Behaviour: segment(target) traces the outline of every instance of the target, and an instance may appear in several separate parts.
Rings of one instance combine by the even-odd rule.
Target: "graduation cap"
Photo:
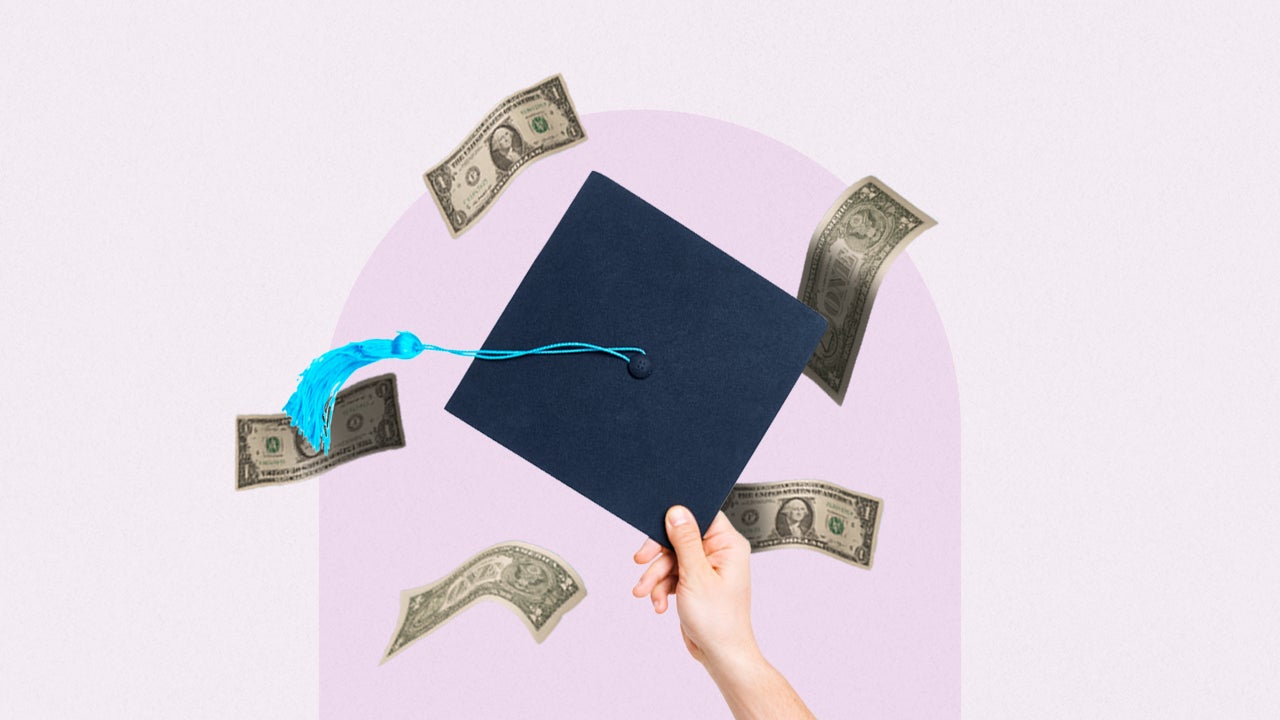
[[[530,356],[506,363],[473,362],[446,406],[446,410],[669,548],[664,519],[669,506],[682,503],[692,511],[704,534],[793,387],[826,328],[826,321],[816,312],[639,197],[603,175],[591,173],[485,340],[484,348],[533,347],[557,338],[589,338],[596,343],[633,346],[627,364],[602,352],[566,358]]]
[[[284,410],[312,445],[327,452],[333,397],[355,369],[384,358],[412,359],[427,349],[475,358],[446,406],[446,410],[667,547],[665,511],[676,503],[690,508],[704,534],[801,373],[827,326],[822,316],[617,183],[594,171],[587,179],[479,350],[454,350],[426,344],[407,331],[394,338],[351,343],[320,356],[306,371]]]

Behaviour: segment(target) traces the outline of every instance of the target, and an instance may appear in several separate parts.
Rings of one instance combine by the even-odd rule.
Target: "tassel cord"
[[[618,347],[608,348],[589,343],[569,342],[561,342],[526,350],[461,350],[445,348],[428,344],[423,344],[422,349],[484,360],[504,360],[533,355],[553,355],[595,352],[601,352],[609,354],[629,362],[630,358],[623,353],[633,352],[644,355],[646,351],[637,347]]]
[[[647,354],[643,349],[635,347],[604,347],[590,343],[560,342],[526,350],[457,350],[423,343],[412,333],[401,331],[393,340],[378,339],[349,343],[317,357],[300,376],[297,388],[284,407],[291,421],[307,441],[327,455],[330,449],[332,417],[337,395],[348,378],[357,370],[380,360],[393,358],[405,360],[412,359],[427,350],[491,361],[508,360],[531,355],[561,355],[594,352],[607,353],[630,363],[632,359],[623,353]]]

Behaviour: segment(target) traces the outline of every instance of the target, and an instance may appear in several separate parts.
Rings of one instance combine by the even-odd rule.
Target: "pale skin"
[[[688,509],[676,505],[667,512],[666,523],[674,554],[649,538],[633,558],[637,564],[649,564],[632,593],[637,597],[649,596],[657,614],[666,612],[670,596],[675,595],[682,636],[689,653],[701,663],[715,682],[737,720],[811,720],[815,718],[783,676],[766,661],[756,643],[750,620],[749,542],[735,530],[723,512],[718,513],[704,537],[700,537],[697,525]]]

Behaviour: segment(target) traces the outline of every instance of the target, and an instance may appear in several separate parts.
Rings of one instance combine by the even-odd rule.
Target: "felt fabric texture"
[[[787,397],[824,332],[826,321],[811,309],[656,208],[603,175],[591,173],[514,294],[483,345],[486,350],[533,347],[552,342],[580,342],[643,348],[652,366],[650,375],[637,380],[622,359],[601,353],[560,356],[530,356],[502,362],[474,361],[446,405],[446,410],[669,548],[664,519],[667,508],[678,503],[690,508],[704,533]]]

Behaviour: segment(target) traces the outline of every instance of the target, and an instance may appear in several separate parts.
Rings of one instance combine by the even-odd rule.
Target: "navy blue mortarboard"
[[[599,173],[590,174],[486,339],[484,349],[535,347],[563,340],[640,348],[643,354],[586,353],[567,358],[533,354],[503,362],[473,361],[445,409],[667,547],[664,513],[674,503],[689,507],[704,533],[784,402],[824,332],[826,321],[817,313],[639,197]]]

